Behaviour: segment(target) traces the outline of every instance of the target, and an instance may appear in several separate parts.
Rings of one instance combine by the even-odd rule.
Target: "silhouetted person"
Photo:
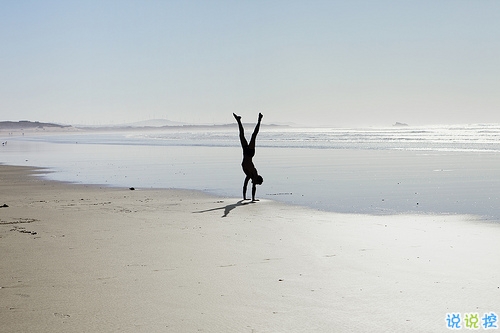
[[[241,145],[243,149],[243,155],[242,168],[246,176],[243,187],[243,199],[246,200],[246,194],[248,181],[251,179],[252,181],[252,201],[259,201],[255,199],[256,185],[260,185],[263,183],[263,179],[258,173],[252,161],[252,159],[255,154],[255,145],[256,137],[259,131],[261,120],[263,116],[260,112],[257,124],[252,135],[250,143],[248,143],[244,135],[244,129],[241,122],[241,117],[233,113],[233,115],[238,123],[239,129],[239,133]]]

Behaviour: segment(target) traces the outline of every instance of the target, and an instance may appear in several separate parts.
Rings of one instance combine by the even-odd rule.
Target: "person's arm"
[[[259,201],[255,199],[256,189],[256,184],[252,184],[252,201]]]
[[[249,182],[250,178],[248,175],[245,179],[243,187],[243,199],[246,200],[246,195],[248,180]]]

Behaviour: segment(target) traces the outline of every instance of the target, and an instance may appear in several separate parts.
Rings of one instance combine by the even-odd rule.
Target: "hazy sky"
[[[500,122],[500,0],[396,0],[392,1],[320,0],[185,1],[121,0],[44,1],[0,0],[0,120],[32,120],[82,124],[122,123],[158,118],[197,123],[227,123],[233,121],[232,112],[242,114],[245,121],[255,122],[259,111],[265,114],[264,122],[292,122],[313,125],[349,126],[390,125],[397,121],[417,125],[424,124]]]

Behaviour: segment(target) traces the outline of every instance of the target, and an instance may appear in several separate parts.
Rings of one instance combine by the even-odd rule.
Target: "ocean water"
[[[459,214],[473,214],[489,220],[500,221],[500,124],[495,124],[445,126],[369,128],[365,129],[262,127],[257,140],[257,149],[254,163],[264,179],[263,185],[257,187],[257,197],[266,198],[336,212],[373,214],[426,213]],[[73,182],[142,188],[183,188],[200,190],[222,196],[241,197],[244,175],[240,166],[242,155],[236,126],[196,127],[101,132],[97,131],[4,135],[0,141],[8,143],[0,148],[0,163],[45,167],[52,171],[44,176],[51,179]],[[245,127],[249,138],[253,125],[248,123]]]

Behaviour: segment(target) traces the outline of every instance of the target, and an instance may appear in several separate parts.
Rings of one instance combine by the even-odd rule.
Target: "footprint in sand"
[[[54,316],[60,318],[69,318],[70,316],[71,315],[59,313],[54,313]]]

